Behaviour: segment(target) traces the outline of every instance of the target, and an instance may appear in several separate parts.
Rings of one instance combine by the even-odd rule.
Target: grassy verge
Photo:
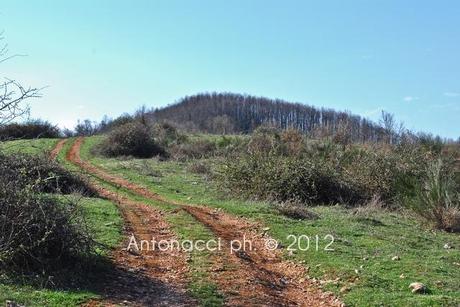
[[[42,138],[44,139],[20,140],[10,141],[4,142],[0,142],[0,150],[7,154],[17,152],[33,154],[39,154],[51,151],[59,140],[60,139],[54,139]]]
[[[280,215],[266,203],[241,201],[236,199],[223,199],[208,180],[203,176],[192,174],[187,171],[188,163],[170,162],[160,162],[154,159],[144,160],[137,159],[127,160],[105,159],[91,155],[90,148],[99,142],[101,138],[92,138],[87,140],[82,150],[82,157],[111,172],[143,185],[171,199],[222,208],[230,213],[258,221],[270,228],[270,234],[284,246],[289,246],[294,240],[288,235],[307,235],[310,239],[310,248],[304,251],[298,250],[285,256],[309,266],[309,275],[327,282],[322,284],[325,289],[338,293],[349,306],[406,306],[410,304],[417,306],[457,306],[460,302],[460,235],[428,230],[412,217],[400,212],[387,212],[379,210],[356,214],[340,206],[329,207],[319,206],[313,209],[321,217],[317,220],[309,221],[294,220]],[[427,294],[421,295],[412,294],[408,286],[415,281],[425,283],[431,291]],[[334,241],[331,246],[335,251],[324,251],[325,247],[330,241],[328,234],[333,235]],[[455,249],[443,249],[445,243],[450,243]],[[301,237],[302,248],[306,248],[306,237]],[[316,248],[316,236],[318,236],[318,252]],[[401,260],[391,260],[396,256]]]

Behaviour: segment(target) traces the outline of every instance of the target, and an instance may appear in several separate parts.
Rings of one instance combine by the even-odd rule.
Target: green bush
[[[294,199],[309,203],[343,203],[354,206],[364,204],[376,196],[388,205],[398,204],[406,199],[415,197],[416,189],[423,175],[423,171],[428,163],[440,154],[421,146],[404,144],[396,146],[380,145],[341,145],[326,141],[309,140],[294,131],[285,131],[281,133],[274,129],[263,128],[258,130],[251,138],[246,153],[231,156],[226,159],[217,177],[221,187],[236,195],[259,199],[273,199],[279,201]]]
[[[323,163],[314,160],[289,157],[275,156],[246,155],[237,159],[227,159],[223,166],[218,172],[217,177],[222,187],[227,189],[234,194],[257,199],[272,199],[278,201],[287,201],[293,199],[308,203],[323,203],[352,202],[360,200],[360,195],[349,186],[342,182],[336,170]]]
[[[440,159],[431,163],[427,168],[425,177],[423,183],[417,193],[417,196],[412,203],[412,208],[421,216],[429,222],[433,224],[436,228],[454,232],[460,232],[460,201],[459,186],[454,180],[454,175],[451,168],[445,166],[442,160]]]
[[[99,145],[99,151],[104,155],[109,157],[130,156],[141,158],[149,158],[155,156],[165,156],[166,154],[165,150],[155,141],[154,136],[148,127],[138,122],[133,122],[121,126],[111,131],[106,139]]]

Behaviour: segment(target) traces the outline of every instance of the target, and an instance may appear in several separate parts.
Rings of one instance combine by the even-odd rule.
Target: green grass
[[[17,152],[33,154],[39,154],[51,151],[59,140],[60,139],[55,139],[41,138],[43,139],[21,140],[10,141],[4,142],[0,142],[0,151],[7,153],[12,153]]]
[[[319,206],[311,209],[320,215],[320,219],[312,221],[304,221],[294,220],[280,215],[268,204],[261,202],[250,202],[234,199],[224,199],[209,181],[202,176],[188,173],[187,164],[172,161],[160,162],[154,159],[145,160],[137,159],[129,160],[107,159],[91,155],[90,148],[99,142],[101,138],[89,138],[83,147],[82,156],[109,171],[120,175],[132,181],[143,185],[171,199],[222,208],[227,212],[261,222],[271,229],[269,233],[286,247],[292,242],[287,235],[305,235],[310,237],[313,246],[316,234],[320,237],[318,251],[313,247],[306,251],[296,251],[291,255],[286,252],[285,257],[300,262],[309,267],[309,276],[326,280],[340,278],[337,284],[324,285],[325,289],[339,293],[340,287],[347,286],[351,290],[339,294],[348,306],[457,306],[460,302],[460,266],[454,263],[460,263],[460,235],[430,230],[413,217],[404,213],[377,211],[366,214],[352,214],[351,210],[338,206],[329,207]],[[424,282],[429,288],[431,293],[422,295],[413,295],[407,286],[414,281]],[[331,247],[334,251],[322,250],[329,241],[323,239],[326,234],[334,235],[335,240]],[[453,245],[455,249],[447,250],[442,247],[448,242]],[[390,260],[395,255],[400,257],[399,261]],[[406,277],[400,279],[401,273]]]
[[[0,300],[3,304],[7,300],[13,301],[26,306],[77,306],[92,298],[97,297],[92,293],[83,291],[77,292],[61,291],[41,289],[37,289],[33,287],[20,285],[6,285],[0,283]]]
[[[122,240],[122,231],[123,221],[120,212],[114,203],[100,198],[83,198],[81,201],[82,208],[84,212],[90,231],[93,235],[96,242],[102,244],[105,248],[100,250],[104,255],[108,250],[116,248]]]

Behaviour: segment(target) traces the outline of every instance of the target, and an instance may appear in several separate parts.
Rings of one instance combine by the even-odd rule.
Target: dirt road
[[[67,159],[78,166],[86,172],[97,177],[101,180],[127,189],[143,197],[176,205],[190,214],[198,221],[210,229],[224,244],[224,248],[213,255],[213,265],[210,274],[219,287],[220,291],[225,295],[225,301],[227,306],[342,306],[340,300],[330,293],[323,292],[309,279],[305,267],[283,259],[280,250],[269,250],[264,246],[269,239],[261,229],[260,225],[230,215],[216,209],[191,205],[169,200],[147,189],[112,174],[86,161],[82,161],[79,152],[84,138],[78,138],[67,155]],[[118,202],[130,230],[137,235],[147,234],[156,236],[160,230],[151,223],[144,223],[145,218],[150,219],[156,219],[156,223],[165,225],[160,212],[148,206],[143,205],[118,196],[94,183],[101,196]],[[147,271],[151,271],[150,277],[161,279],[172,279],[167,276],[158,276],[154,267],[161,263],[146,257],[128,263],[133,266],[141,266]],[[238,252],[231,252],[230,243],[235,240],[243,241],[244,239],[252,243],[252,248]],[[182,266],[180,259],[184,255],[149,255],[153,258],[170,258],[179,257],[179,267],[173,270],[183,272],[185,268],[185,262]],[[176,287],[182,290],[186,283],[180,274],[172,278]],[[115,261],[120,262],[126,257],[127,251],[123,251],[115,257]],[[169,271],[163,275],[170,275]],[[190,305],[195,304],[190,300]]]
[[[129,236],[134,235],[137,242],[144,240],[150,241],[153,237],[159,240],[171,240],[176,239],[169,226],[162,217],[162,213],[150,206],[123,197],[103,187],[94,180],[90,179],[90,183],[100,196],[116,203],[122,213],[125,225],[124,232],[127,239],[112,255],[112,261],[117,266],[113,276],[106,278],[106,283],[103,287],[104,300],[100,302],[91,302],[87,305],[101,306],[99,305],[109,306],[121,304],[132,306],[197,306],[197,302],[186,294],[187,282],[187,271],[186,254],[177,250],[155,251],[145,251],[141,252],[134,249],[130,251],[125,250],[129,243]],[[66,156],[68,160],[80,165],[79,146],[73,146]]]

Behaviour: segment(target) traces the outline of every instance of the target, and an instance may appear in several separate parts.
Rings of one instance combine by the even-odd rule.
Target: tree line
[[[186,97],[173,104],[151,112],[150,117],[157,121],[169,121],[187,130],[219,134],[234,133],[250,133],[263,124],[283,129],[294,129],[318,138],[330,137],[345,143],[354,142],[379,142],[396,143],[402,140],[425,138],[437,138],[426,134],[415,134],[409,131],[401,124],[397,124],[392,114],[382,112],[382,120],[377,123],[349,112],[338,111],[328,108],[320,108],[299,103],[290,103],[283,100],[230,93],[204,93]]]

